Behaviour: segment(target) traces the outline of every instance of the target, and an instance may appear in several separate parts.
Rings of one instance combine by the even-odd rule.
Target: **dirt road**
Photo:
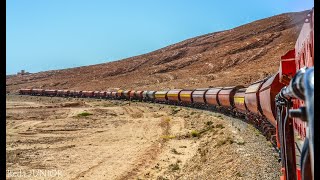
[[[201,179],[276,179],[279,175],[280,165],[277,161],[278,157],[271,145],[260,133],[251,126],[239,120],[215,113],[207,111],[164,105],[135,102],[115,101],[88,99],[75,99],[8,95],[6,100],[7,108],[6,117],[7,143],[6,147],[7,167],[7,175],[11,175],[11,179],[22,179],[17,172],[29,175],[28,179],[44,179],[44,175],[37,172],[47,172],[47,178],[52,179]]]

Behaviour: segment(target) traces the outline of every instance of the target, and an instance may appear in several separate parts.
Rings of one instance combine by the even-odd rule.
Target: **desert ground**
[[[277,154],[271,144],[253,127],[240,120],[206,110],[201,110],[183,107],[149,103],[76,98],[38,97],[14,95],[7,95],[6,102],[7,107],[6,118],[6,156],[7,172],[29,172],[33,170],[56,170],[61,174],[46,179],[129,179],[221,179],[278,179],[280,167]],[[39,176],[32,176],[27,179],[45,179]],[[26,179],[19,177],[12,177],[8,179]]]

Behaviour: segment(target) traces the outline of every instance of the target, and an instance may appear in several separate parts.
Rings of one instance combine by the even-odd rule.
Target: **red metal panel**
[[[275,108],[276,110],[275,103],[275,97],[280,91],[284,86],[279,80],[279,73],[278,73],[266,80],[263,84],[259,91],[260,106],[262,111],[262,113],[269,121],[273,126],[276,126],[276,113]]]
[[[184,103],[191,104],[192,102],[192,94],[194,90],[182,90],[179,95],[180,101]]]
[[[241,88],[243,88],[243,86],[235,86],[231,87],[225,87],[219,91],[218,96],[218,102],[219,102],[221,106],[230,108],[234,107],[234,96],[237,90]]]
[[[309,16],[306,20],[306,23],[303,25],[298,38],[295,45],[295,49],[296,55],[295,53],[296,65],[296,72],[301,68],[306,67],[310,67],[314,66],[314,11],[313,9]],[[294,118],[294,128],[303,140],[306,136],[306,122],[304,122],[297,118]],[[293,109],[296,109],[300,107],[304,106],[304,101],[296,99],[294,99],[293,102]]]
[[[210,89],[208,88],[200,88],[202,89],[197,89],[192,93],[192,97],[193,103],[204,104],[206,103],[205,96],[206,92]]]
[[[167,96],[169,101],[174,102],[178,102],[180,101],[179,97],[179,93],[183,90],[181,89],[174,89],[169,91],[168,90]]]
[[[295,55],[295,50],[289,50],[285,55],[281,57],[280,67],[279,70],[279,74],[280,82],[284,84],[288,84],[296,72]]]
[[[241,112],[246,112],[247,110],[245,103],[245,92],[247,88],[243,88],[238,90],[237,90],[234,96],[234,105],[237,110]]]
[[[298,38],[295,45],[295,52],[296,66],[296,70],[298,70],[303,67],[308,66],[306,67],[310,67],[314,66],[314,28],[314,23],[313,21],[314,11],[309,15],[311,15],[307,20],[308,22],[303,24],[303,25]]]
[[[249,111],[252,113],[259,115],[261,115],[261,113],[260,109],[261,109],[259,101],[259,90],[264,82],[265,82],[265,80],[261,80],[261,81],[256,82],[250,85],[247,89],[245,93],[245,103],[248,110]]]
[[[219,87],[215,88],[210,88],[205,94],[205,99],[207,104],[212,105],[218,106],[220,105],[218,101],[218,94],[222,89],[222,87]]]

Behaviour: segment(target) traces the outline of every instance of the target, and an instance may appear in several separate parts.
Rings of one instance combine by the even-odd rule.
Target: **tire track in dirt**
[[[162,129],[162,136],[155,142],[141,155],[140,156],[136,162],[134,163],[135,165],[132,169],[124,173],[121,177],[117,178],[117,180],[122,180],[133,179],[142,173],[144,169],[147,169],[151,167],[156,161],[158,157],[162,152],[168,139],[162,137],[167,136],[170,134],[170,129],[171,125],[170,122],[170,118],[168,121],[168,117],[166,118],[162,118],[161,122],[157,125]]]
[[[77,175],[76,177],[71,179],[72,180],[76,180],[82,177],[83,177],[89,172],[97,168],[103,164],[103,163],[107,161],[105,159],[99,162],[97,163],[99,164],[97,164],[93,166],[92,166],[86,170]]]

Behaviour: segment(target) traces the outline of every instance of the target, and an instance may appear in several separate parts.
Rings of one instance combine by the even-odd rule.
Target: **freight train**
[[[286,53],[280,60],[280,66],[279,71],[275,74],[259,81],[253,83],[247,87],[243,86],[218,87],[212,88],[182,89],[163,90],[159,91],[141,90],[137,91],[133,90],[89,91],[72,90],[28,89],[20,89],[19,94],[24,95],[49,96],[93,98],[134,100],[193,107],[210,109],[241,118],[245,121],[252,124],[261,131],[274,145],[279,152],[282,164],[282,173],[281,180],[313,179],[314,156],[313,139],[314,132],[313,123],[313,77],[314,55],[314,10],[311,10],[304,23],[294,49]]]

